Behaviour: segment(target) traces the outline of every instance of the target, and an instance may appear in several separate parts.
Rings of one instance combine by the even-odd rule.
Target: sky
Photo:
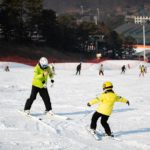
[[[54,113],[58,115],[70,118],[70,120],[67,120],[59,118],[48,118],[43,115],[45,108],[41,97],[38,95],[31,108],[31,114],[37,118],[42,118],[41,122],[37,119],[33,119],[22,114],[19,110],[23,110],[25,102],[30,95],[31,89],[31,85],[33,74],[33,67],[21,64],[9,62],[0,62],[0,139],[0,150],[77,150],[108,150],[112,149],[119,150],[149,150],[150,146],[149,142],[150,138],[150,111],[149,107],[150,103],[149,99],[150,79],[149,64],[138,61],[103,61],[104,69],[104,76],[99,76],[98,71],[100,64],[82,63],[81,75],[75,75],[76,67],[77,63],[59,63],[55,64],[56,74],[54,78],[55,82],[52,88],[49,80],[47,89],[48,88]],[[106,81],[111,81],[114,87],[114,91],[119,95],[126,98],[130,101],[130,106],[124,103],[116,103],[112,114],[110,117],[108,122],[114,134],[119,141],[111,139],[107,137],[102,137],[101,141],[97,141],[88,133],[87,128],[90,124],[92,115],[95,111],[98,105],[94,105],[91,107],[87,107],[87,102],[99,95],[102,91],[102,83]],[[147,66],[148,70],[144,77],[139,77],[139,67],[142,63]],[[128,67],[125,74],[121,74],[121,66],[130,64],[130,70]],[[104,131],[99,121],[98,120],[97,129],[100,133],[104,133]],[[10,65],[10,72],[5,72],[4,69],[6,65]]]

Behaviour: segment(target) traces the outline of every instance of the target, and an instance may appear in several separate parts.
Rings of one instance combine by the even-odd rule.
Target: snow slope
[[[149,98],[150,80],[150,74],[149,72],[143,77],[139,77],[139,65],[142,63],[138,61],[107,61],[103,62],[105,71],[105,76],[103,77],[98,75],[98,69],[101,64],[82,64],[82,71],[80,76],[76,76],[75,73],[76,63],[67,63],[55,64],[56,70],[55,83],[53,87],[50,87],[50,83],[48,84],[48,88],[51,98],[53,109],[53,111],[57,114],[71,118],[71,120],[60,120],[62,119],[51,120],[45,119],[47,126],[22,115],[17,111],[23,109],[27,98],[29,97],[31,89],[31,83],[33,75],[33,67],[15,63],[7,62],[4,63],[0,62],[0,138],[0,150],[86,150],[130,150],[150,150],[150,107],[149,109],[150,102]],[[131,105],[129,106],[123,103],[116,103],[112,114],[109,119],[109,123],[113,132],[121,141],[112,140],[105,137],[102,141],[97,141],[89,134],[85,128],[89,126],[92,115],[97,106],[97,105],[90,107],[90,108],[86,106],[87,102],[102,92],[101,84],[107,80],[112,81],[114,85],[114,90],[120,95],[127,98],[130,101]],[[41,99],[38,95],[37,100],[33,103],[31,111],[33,115],[39,115],[43,113],[45,108]],[[125,65],[130,64],[131,69],[127,69],[126,74],[122,75],[120,73],[120,67],[125,64]],[[9,63],[10,68],[10,72],[4,72],[3,67]],[[99,122],[98,123],[97,130],[104,132]],[[149,64],[145,64],[148,68],[149,71]]]

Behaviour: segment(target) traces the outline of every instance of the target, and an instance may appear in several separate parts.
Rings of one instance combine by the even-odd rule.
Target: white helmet
[[[41,67],[43,68],[47,68],[48,66],[48,62],[47,58],[43,57],[41,57],[39,61]]]

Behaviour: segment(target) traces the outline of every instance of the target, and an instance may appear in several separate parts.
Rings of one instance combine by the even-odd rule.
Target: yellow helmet
[[[113,84],[109,81],[105,81],[107,82],[104,82],[102,86],[103,90],[111,90],[113,88]]]

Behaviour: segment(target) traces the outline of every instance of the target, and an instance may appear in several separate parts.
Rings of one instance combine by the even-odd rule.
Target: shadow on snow
[[[113,113],[117,113],[120,112],[118,113],[122,112],[133,111],[137,109],[133,108],[125,108],[123,109],[117,109],[113,110]]]
[[[150,132],[150,128],[142,128],[140,129],[135,130],[123,131],[117,132],[115,133],[117,137],[124,135],[134,134],[145,133]]]

